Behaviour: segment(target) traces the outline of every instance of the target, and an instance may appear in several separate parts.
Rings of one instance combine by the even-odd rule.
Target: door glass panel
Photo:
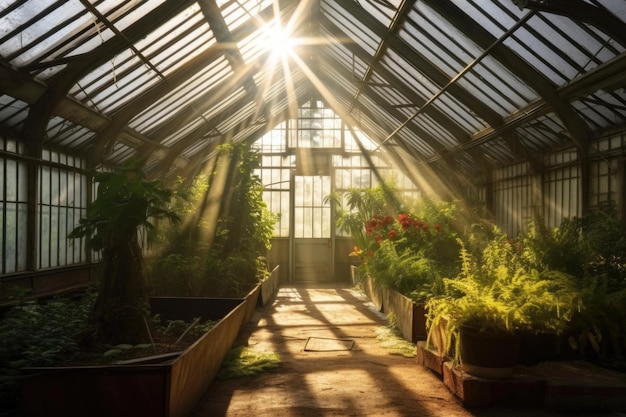
[[[294,219],[295,229],[294,233],[296,238],[330,238],[331,232],[330,204],[323,199],[330,194],[331,186],[330,177],[326,176],[295,176],[295,196]]]

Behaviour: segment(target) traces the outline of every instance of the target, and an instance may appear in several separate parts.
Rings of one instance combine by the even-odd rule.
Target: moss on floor
[[[217,375],[218,379],[227,379],[254,375],[279,366],[281,362],[280,357],[274,353],[260,352],[254,351],[244,346],[240,346],[232,349],[228,352]]]
[[[391,325],[389,326],[382,326],[375,329],[376,337],[380,342],[381,346],[388,350],[390,354],[402,356],[409,358],[416,357],[416,345],[405,340],[401,335],[397,327]]]

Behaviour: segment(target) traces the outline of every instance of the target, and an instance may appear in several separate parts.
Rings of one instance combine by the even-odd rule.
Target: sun
[[[293,47],[296,43],[289,30],[281,25],[276,25],[268,28],[266,31],[266,40],[268,49],[272,52],[273,55],[285,57],[293,53]]]

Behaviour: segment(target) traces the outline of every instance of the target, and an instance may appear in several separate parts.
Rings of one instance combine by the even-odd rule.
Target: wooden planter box
[[[24,370],[26,377],[23,382],[23,409],[25,417],[44,416],[82,417],[86,416],[117,417],[149,416],[154,417],[182,417],[188,415],[213,380],[226,354],[232,346],[244,322],[251,299],[171,298],[160,298],[151,299],[153,311],[161,315],[162,320],[175,319],[188,320],[201,316],[205,319],[219,320],[215,326],[179,355],[160,363],[125,365],[29,368]]]
[[[360,273],[359,273],[357,265],[350,265],[350,272],[351,282],[353,286],[363,290],[362,285]]]
[[[425,305],[421,303],[417,303],[395,290],[387,288],[379,288],[371,277],[367,277],[364,279],[359,279],[360,288],[375,306],[380,311],[386,314],[392,314],[395,316],[396,324],[405,339],[413,343],[427,339],[426,318]],[[353,266],[353,276],[356,276],[357,272],[356,267]]]
[[[362,290],[377,309],[379,311],[383,311],[383,307],[384,293],[383,289],[377,286],[372,278],[369,276],[362,280]]]
[[[251,320],[254,313],[256,309],[260,302],[261,294],[261,283],[259,283],[244,297],[245,303],[245,312],[244,316],[243,323],[246,323]]]
[[[417,303],[395,290],[387,288],[383,289],[383,312],[386,314],[392,314],[395,316],[396,324],[405,339],[410,342],[415,343],[422,340],[426,340],[427,336],[425,310],[425,305],[422,303]]]
[[[259,302],[259,306],[264,306],[268,304],[268,303],[276,293],[279,287],[280,283],[280,266],[276,266],[272,271],[269,277],[261,283],[261,296]]]

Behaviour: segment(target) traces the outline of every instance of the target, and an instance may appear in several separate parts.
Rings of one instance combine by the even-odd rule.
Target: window
[[[393,180],[404,196],[410,200],[420,195],[412,181],[408,177],[392,167],[382,151],[375,151],[368,159],[363,156],[363,150],[373,151],[377,145],[361,131],[352,130],[331,110],[318,101],[311,101],[299,110],[299,119],[283,122],[259,139],[253,145],[261,154],[260,168],[256,172],[264,187],[263,198],[271,212],[280,214],[280,221],[275,225],[274,237],[329,237],[331,232],[320,225],[329,223],[330,207],[324,200],[333,190],[340,195],[350,187],[367,188],[376,186],[379,180],[375,169],[381,177]],[[289,230],[292,218],[295,230]],[[339,230],[335,235],[344,236]],[[376,169],[370,166],[370,160]]]
[[[24,271],[27,267],[27,219],[28,207],[27,166],[25,162],[8,157],[0,159],[0,213],[2,221],[0,221],[0,252],[2,252],[2,274]],[[0,144],[4,152],[18,154],[22,151],[21,146],[16,141],[3,139]]]
[[[84,168],[84,160],[60,153],[43,150],[42,160],[52,163],[41,166],[39,184],[38,229],[39,240],[38,257],[38,268],[49,268],[85,262],[84,242],[82,240],[70,241],[67,237],[79,222],[80,218],[85,217],[87,204],[87,177],[79,169]]]

